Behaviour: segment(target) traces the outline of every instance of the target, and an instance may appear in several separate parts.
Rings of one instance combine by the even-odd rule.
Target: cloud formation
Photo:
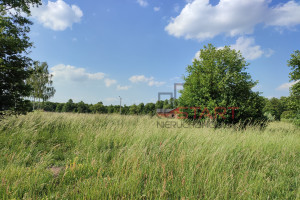
[[[231,45],[230,44],[231,49],[234,49],[241,52],[243,57],[247,60],[254,60],[263,56],[268,57],[272,56],[274,52],[272,49],[262,50],[261,46],[255,44],[255,39],[251,37],[239,37],[236,41],[236,43]],[[194,59],[198,59],[200,55],[200,51],[198,51],[195,55]],[[220,47],[217,49],[221,49],[224,47]]]
[[[150,77],[148,78],[143,75],[136,75],[129,78],[129,80],[133,83],[139,83],[141,82],[146,83],[150,86],[157,86],[157,87],[161,86],[165,84],[165,82],[161,82],[157,81],[154,80],[154,77]]]
[[[72,82],[79,82],[96,81],[103,80],[106,87],[109,87],[117,83],[117,81],[113,79],[107,78],[105,78],[107,75],[101,72],[95,73],[89,73],[83,68],[78,68],[73,66],[61,64],[55,66],[50,69],[50,73],[53,74],[53,78],[54,82],[62,82],[66,84],[72,84]]]
[[[101,80],[104,78],[105,74],[100,72],[98,73],[89,73],[83,68],[77,68],[73,66],[61,64],[55,66],[50,69],[51,74],[53,74],[54,81],[66,81],[83,82],[89,80]]]
[[[259,45],[255,45],[255,41],[254,38],[250,38],[240,37],[236,40],[236,43],[232,45],[231,44],[231,48],[241,52],[244,57],[249,60],[253,60],[258,58],[262,56],[264,53],[264,52]]]
[[[51,29],[57,31],[62,31],[68,28],[72,28],[73,23],[79,23],[83,15],[82,11],[78,6],[74,5],[69,5],[62,0],[57,0],[56,2],[48,1],[47,5],[43,4],[43,5],[37,8],[36,7],[32,8],[31,13],[32,11],[32,16],[40,22],[43,26]]]
[[[193,1],[188,1],[187,5],[183,8],[181,12],[177,17],[173,18],[169,24],[164,28],[168,33],[176,37],[183,37],[187,39],[197,39],[201,41],[213,38],[218,35],[223,34],[230,36],[234,36],[253,33],[254,29],[256,25],[262,23],[267,26],[286,27],[291,27],[300,24],[300,4],[292,0],[286,3],[277,5],[276,7],[269,7],[271,0],[222,0],[215,6],[211,5],[208,0],[195,0]]]
[[[285,83],[283,84],[278,87],[277,90],[288,91],[290,87],[291,87],[295,84],[299,82],[299,80],[296,81],[287,83]]]

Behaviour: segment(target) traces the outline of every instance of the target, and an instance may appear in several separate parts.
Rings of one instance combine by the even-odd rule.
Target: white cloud
[[[255,41],[254,38],[249,38],[241,37],[236,40],[236,44],[231,45],[231,48],[241,52],[244,57],[249,60],[253,60],[258,58],[262,56],[264,53],[264,51],[262,51],[260,46],[259,45],[255,45]]]
[[[112,85],[116,84],[117,82],[118,81],[111,79],[107,78],[104,80],[106,87],[110,87]]]
[[[129,80],[133,83],[137,83],[142,82],[146,83],[150,86],[157,86],[157,87],[161,86],[165,84],[165,82],[161,82],[157,81],[154,80],[154,77],[150,77],[148,78],[143,75],[136,75],[129,78]]]
[[[266,20],[266,25],[273,26],[294,26],[300,24],[300,6],[299,2],[297,3],[293,0],[292,0],[288,2],[287,3],[278,5],[270,10],[269,15]]]
[[[299,82],[299,80],[296,81],[287,83],[285,83],[283,84],[278,87],[277,90],[281,90],[285,91],[289,90],[289,88],[293,86],[295,84]]]
[[[155,7],[153,8],[155,12],[156,12],[160,11],[160,7]]]
[[[199,51],[195,54],[194,59],[197,59],[198,60],[200,56],[200,51]],[[192,61],[193,61],[193,60],[192,59]]]
[[[215,6],[210,5],[209,0],[195,0],[193,1],[188,1],[187,5],[182,10],[180,14],[176,17],[171,19],[171,22],[164,28],[168,33],[176,37],[183,37],[187,39],[195,39],[202,40],[209,39],[221,34],[224,34],[228,36],[234,36],[253,33],[253,31],[256,25],[262,23],[268,26],[285,27],[291,27],[300,24],[300,4],[294,1],[290,1],[284,4],[280,4],[275,7],[269,7],[270,0],[220,0],[219,4]]]
[[[73,66],[61,64],[60,64],[51,68],[50,71],[53,76],[54,82],[57,81],[68,81],[81,82],[89,80],[101,80],[104,78],[105,74],[100,72],[98,73],[89,73],[83,68],[77,68]]]
[[[151,78],[147,78],[143,75],[136,75],[129,78],[129,80],[133,83],[143,82],[147,82],[151,80]]]
[[[148,6],[148,2],[145,0],[137,0],[137,2],[140,6],[144,7]]]
[[[265,57],[269,57],[273,55],[274,51],[271,49],[263,50],[262,51],[261,46],[255,44],[255,42],[254,38],[250,37],[239,37],[236,41],[236,43],[231,45],[230,44],[231,49],[234,49],[241,52],[243,57],[244,57],[248,60],[253,60],[259,58],[264,55]],[[200,51],[198,51],[195,55],[194,59],[199,59],[200,53]],[[217,49],[221,49],[224,47],[220,47]]]
[[[46,27],[56,31],[62,31],[68,28],[71,28],[74,23],[79,23],[83,14],[82,10],[77,6],[75,5],[70,5],[66,4],[63,0],[57,0],[56,2],[48,1],[47,5],[43,4],[43,5],[37,8],[35,7],[31,9],[32,13],[32,16],[35,18]]]
[[[127,90],[131,87],[129,86],[125,86],[117,85],[117,90]]]

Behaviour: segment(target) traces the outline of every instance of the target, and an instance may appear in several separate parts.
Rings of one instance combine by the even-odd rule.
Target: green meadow
[[[287,122],[270,122],[266,128],[262,129],[256,126],[240,127],[236,125],[231,127],[225,126],[216,129],[208,127],[196,128],[181,128],[175,127],[163,128],[157,124],[169,120],[177,122],[177,119],[163,119],[147,116],[132,116],[34,112],[24,116],[8,118],[0,122],[0,199],[300,199],[300,129]]]

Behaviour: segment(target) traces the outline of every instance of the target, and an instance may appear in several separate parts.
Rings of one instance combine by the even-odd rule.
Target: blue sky
[[[34,23],[30,35],[35,47],[32,51],[31,56],[34,60],[46,61],[53,76],[54,86],[57,92],[51,101],[58,102],[65,102],[71,98],[76,102],[81,101],[88,103],[95,103],[101,101],[107,104],[119,104],[118,96],[122,97],[124,103],[128,105],[141,103],[156,102],[158,92],[173,92],[173,83],[182,81],[186,66],[191,64],[196,54],[204,45],[211,43],[217,47],[228,45],[240,51],[250,64],[247,71],[251,74],[253,80],[258,80],[259,84],[253,90],[260,91],[264,97],[272,97],[289,96],[289,87],[294,83],[289,83],[289,69],[286,65],[291,53],[300,47],[300,1],[258,0],[156,0],[87,0],[83,1],[53,0],[45,2],[41,7],[32,9],[32,19]]]

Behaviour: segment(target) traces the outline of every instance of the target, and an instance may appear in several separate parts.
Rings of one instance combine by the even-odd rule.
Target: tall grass
[[[167,121],[155,117],[139,116],[99,115],[76,114],[40,113],[33,113],[17,118],[12,117],[0,123],[0,198],[5,199],[155,199],[300,199],[300,130],[291,124],[282,122],[273,122],[264,130],[257,127],[237,128],[239,127],[226,127],[215,129],[206,127],[196,128],[162,128],[156,123]],[[53,169],[57,169],[57,173],[53,173]]]

